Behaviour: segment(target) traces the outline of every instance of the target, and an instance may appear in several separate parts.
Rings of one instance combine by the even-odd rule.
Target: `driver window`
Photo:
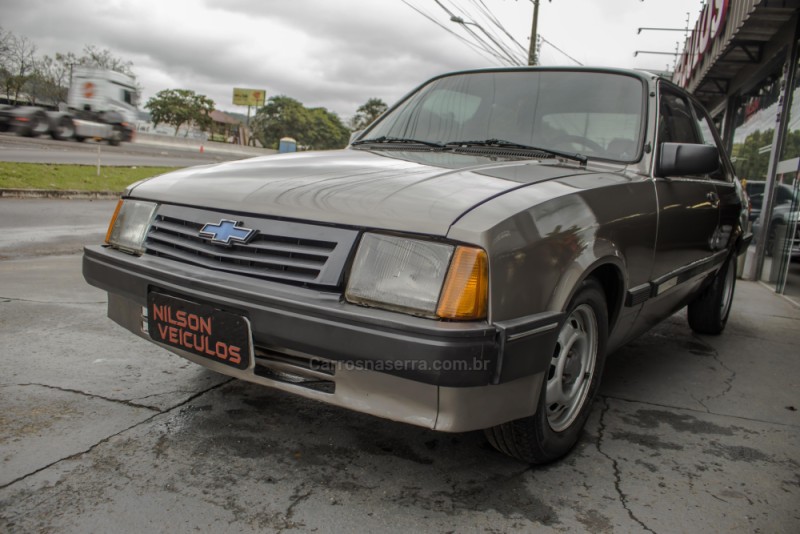
[[[696,124],[699,130],[701,143],[717,147],[721,155],[723,152],[717,142],[717,140],[713,133],[713,128],[707,114],[704,110],[696,105],[693,105],[696,119]],[[718,170],[710,174],[709,177],[716,180],[729,181],[724,170],[724,166],[721,161]]]
[[[674,93],[663,91],[662,90],[659,109],[659,143],[669,142],[684,143],[694,143],[696,144],[701,142],[696,131],[693,117],[688,103],[686,99]]]

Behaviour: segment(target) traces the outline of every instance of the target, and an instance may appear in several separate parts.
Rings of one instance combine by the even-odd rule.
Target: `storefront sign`
[[[720,35],[726,21],[730,0],[708,0],[704,6],[691,36],[686,42],[683,53],[676,67],[673,81],[682,87],[686,87],[696,71],[704,55]]]

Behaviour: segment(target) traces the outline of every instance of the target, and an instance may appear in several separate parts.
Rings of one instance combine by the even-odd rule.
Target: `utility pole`
[[[528,58],[528,65],[531,66],[536,65],[538,62],[536,47],[537,49],[537,30],[538,18],[539,0],[531,0],[534,6],[530,44]]]

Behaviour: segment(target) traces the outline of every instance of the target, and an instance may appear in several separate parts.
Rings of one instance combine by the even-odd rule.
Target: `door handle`
[[[717,193],[712,191],[713,192],[708,192],[706,195],[707,200],[708,200],[713,208],[718,208],[720,204],[720,199]]]

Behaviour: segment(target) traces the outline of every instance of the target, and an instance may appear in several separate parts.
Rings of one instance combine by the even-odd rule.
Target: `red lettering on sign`
[[[710,0],[703,9],[691,35],[687,40],[679,60],[676,65],[673,81],[683,87],[687,87],[689,82],[694,75],[702,60],[720,34],[727,17],[730,0]]]
[[[229,346],[229,355],[231,363],[236,364],[241,364],[241,359],[240,348],[235,346]]]
[[[158,305],[153,303],[151,311],[153,321],[156,322],[158,339],[181,348],[219,360],[228,361],[236,365],[242,363],[241,347],[230,345],[222,341],[214,341],[210,338],[213,328],[213,321],[211,317],[205,317],[179,309],[174,311],[170,305]],[[150,334],[155,336],[156,332]]]

